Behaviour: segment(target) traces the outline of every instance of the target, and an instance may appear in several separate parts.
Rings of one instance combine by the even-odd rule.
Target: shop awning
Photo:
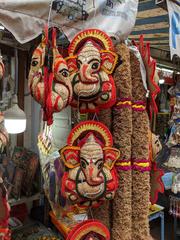
[[[53,0],[56,9],[53,9],[51,14],[53,25],[60,27],[70,39],[77,32],[86,28],[98,28],[105,31],[110,34],[116,34],[122,39],[126,38],[129,34],[134,26],[137,12],[138,0],[100,0],[96,1],[90,0]],[[0,23],[4,25],[4,27],[10,31],[20,43],[24,43],[33,39],[39,35],[47,22],[51,0],[0,0]]]
[[[155,47],[161,49],[170,51],[169,50],[169,19],[168,12],[164,9],[156,5],[154,0],[140,0],[138,8],[138,12],[135,26],[131,35],[130,34],[130,39],[133,39],[138,40],[140,35],[143,34],[144,36],[144,40],[150,42],[152,47]]]

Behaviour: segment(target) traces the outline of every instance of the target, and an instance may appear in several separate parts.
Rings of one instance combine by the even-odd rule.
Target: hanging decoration
[[[122,56],[122,65],[118,66],[115,71],[113,75],[117,90],[117,103],[113,109],[112,116],[112,128],[114,144],[118,147],[121,153],[120,157],[116,163],[116,167],[118,171],[118,176],[120,184],[114,200],[112,205],[113,211],[113,219],[112,232],[111,239],[114,240],[118,239],[123,240],[127,240],[131,239],[132,233],[132,210],[131,206],[132,198],[132,191],[131,150],[132,123],[132,107],[131,109],[132,89],[131,72],[130,63],[130,51],[127,45],[123,43],[116,44],[116,53]]]
[[[149,95],[149,103],[147,104],[150,117],[151,119],[153,111],[156,115],[158,112],[158,110],[155,99],[156,99],[157,95],[160,91],[160,89],[158,85],[155,80],[156,65],[156,61],[151,57],[150,48],[150,44],[148,43],[145,44],[143,35],[141,35],[139,41],[139,43],[137,43],[134,41],[133,40],[134,45],[138,48],[140,53],[146,70],[147,82],[147,86],[150,94]]]
[[[76,225],[67,236],[66,240],[110,240],[110,235],[109,231],[100,221],[96,220],[86,220]]]
[[[86,208],[90,206],[97,207],[106,200],[110,200],[114,197],[116,190],[118,186],[118,181],[116,171],[114,165],[120,154],[118,150],[112,147],[113,143],[112,136],[110,132],[106,126],[99,122],[93,121],[86,121],[78,124],[71,132],[67,140],[67,146],[66,146],[60,150],[61,158],[62,158],[67,169],[63,176],[62,183],[62,194],[73,204],[78,204],[78,206]]]
[[[151,189],[150,194],[150,198],[151,204],[155,204],[157,202],[158,198],[158,193],[163,193],[164,191],[164,185],[162,181],[162,176],[164,175],[164,171],[162,169],[158,168],[157,164],[156,159],[159,153],[162,149],[162,146],[158,136],[150,132],[150,144],[151,142],[150,150],[151,148],[150,154],[151,164],[150,181]]]
[[[118,60],[118,58],[114,50],[113,44],[110,38],[106,33],[101,31],[97,29],[87,29],[77,34],[71,42],[68,50],[69,56],[67,59],[73,90],[73,99],[71,105],[79,109],[81,113],[92,112],[97,112],[101,109],[111,107],[116,101],[116,92],[114,82],[112,75],[113,72]]]
[[[71,101],[72,93],[72,89],[70,81],[68,68],[66,62],[60,54],[56,45],[56,28],[52,28],[51,34],[48,33],[48,27],[46,26],[43,34],[42,35],[42,40],[38,47],[35,50],[32,57],[31,66],[29,74],[29,86],[31,94],[36,101],[41,104],[44,112],[44,121],[47,121],[47,125],[51,125],[53,121],[53,117],[52,116],[54,112],[59,112],[68,105]],[[49,39],[48,35],[50,35],[52,39]]]
[[[8,222],[10,210],[10,207],[8,203],[7,196],[7,191],[4,185],[3,180],[4,179],[0,178],[0,210],[1,208],[0,215],[0,239],[5,240],[9,240],[11,239],[10,234],[10,232],[8,228]]]

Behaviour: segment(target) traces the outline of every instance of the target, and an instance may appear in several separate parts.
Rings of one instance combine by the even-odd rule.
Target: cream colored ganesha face
[[[64,157],[66,166],[70,168],[68,172],[64,174],[62,182],[62,192],[65,197],[74,203],[79,203],[91,201],[95,203],[98,200],[104,201],[104,200],[113,198],[116,190],[117,185],[117,181],[115,171],[116,170],[112,168],[115,160],[109,158],[109,156],[117,155],[116,150],[112,148],[107,150],[104,150],[93,134],[89,134],[89,135],[78,151],[72,147],[65,147],[65,151],[64,149],[63,152]],[[106,151],[108,151],[108,156],[106,156]],[[78,160],[80,164],[77,164]]]
[[[70,76],[72,84],[73,90],[73,99],[71,105],[74,107],[79,107],[81,113],[92,112],[98,112],[102,108],[107,108],[112,106],[115,102],[116,98],[116,94],[114,82],[111,74],[113,71],[117,62],[117,55],[111,50],[107,48],[98,40],[89,38],[84,40],[82,39],[81,47],[75,47],[78,40],[78,35],[70,46],[69,51],[70,55],[67,59],[68,66],[70,71]],[[103,33],[101,31],[100,36],[102,37]],[[109,44],[111,41],[109,38]],[[72,52],[71,49],[75,49]],[[89,33],[87,29],[87,34]],[[107,36],[103,37],[108,38]]]
[[[88,102],[90,101],[97,100],[102,103],[107,100],[111,96],[106,93],[103,95],[101,91],[101,89],[103,82],[105,82],[109,81],[109,77],[107,73],[101,70],[101,55],[98,49],[90,42],[90,41],[86,43],[82,49],[78,54],[77,59],[77,63],[78,73],[76,73],[71,76],[73,88],[73,91],[75,99],[79,98],[82,101]]]
[[[104,179],[104,175],[100,172],[102,172],[103,164],[104,164],[103,159],[103,151],[101,146],[97,143],[96,143],[93,135],[90,135],[87,141],[82,147],[80,153],[80,159],[82,172],[81,173],[79,176],[79,178],[85,178],[88,184],[92,186],[95,186],[103,184],[102,188],[104,188],[104,183],[103,185]]]

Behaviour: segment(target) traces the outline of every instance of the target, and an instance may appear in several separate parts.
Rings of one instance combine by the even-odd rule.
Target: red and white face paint
[[[42,107],[44,111],[44,120],[47,121],[48,125],[52,125],[52,114],[55,112],[59,112],[69,104],[70,104],[72,96],[72,90],[68,67],[65,61],[59,52],[56,43],[56,37],[54,31],[52,34],[52,45],[50,48],[50,44],[47,40],[47,33],[45,38],[43,38],[41,42],[34,52],[32,58],[28,81],[29,81],[29,86],[31,93],[33,97]],[[48,57],[52,57],[52,63],[47,63],[45,59],[50,58]],[[51,53],[47,52],[47,48],[49,52]]]
[[[103,108],[109,108],[115,103],[116,99],[116,94],[114,81],[111,74],[112,74],[117,63],[117,56],[114,51],[113,44],[109,36],[103,32],[97,29],[88,29],[82,32],[81,32],[75,36],[71,43],[69,47],[69,56],[67,59],[68,66],[70,71],[70,76],[72,84],[73,90],[73,99],[71,105],[74,107],[79,107],[80,113],[93,112],[97,112]]]

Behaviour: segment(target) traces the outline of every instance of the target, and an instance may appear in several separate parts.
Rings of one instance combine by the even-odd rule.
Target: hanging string
[[[52,13],[53,0],[51,0],[49,10],[48,18],[48,22],[47,23],[49,29]]]
[[[94,222],[94,216],[93,215],[92,208],[90,206],[89,209],[88,209],[90,213],[92,219]]]
[[[99,120],[97,113],[95,113],[92,120],[95,120],[95,118],[98,122]]]

